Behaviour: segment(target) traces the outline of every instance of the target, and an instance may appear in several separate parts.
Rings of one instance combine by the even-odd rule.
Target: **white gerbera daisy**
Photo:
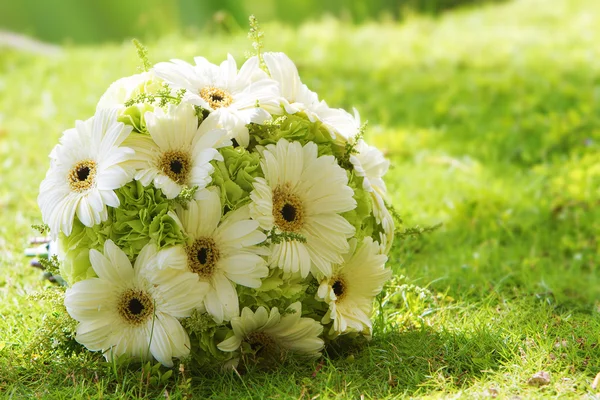
[[[324,345],[323,341],[320,337],[324,326],[310,318],[301,318],[301,302],[296,302],[289,306],[284,314],[280,314],[279,310],[275,307],[269,312],[263,307],[259,307],[254,313],[246,306],[242,311],[241,316],[236,316],[231,320],[234,336],[227,339],[217,345],[220,350],[228,352],[236,351],[244,341],[259,355],[276,356],[287,351],[313,356],[318,356]]]
[[[309,111],[317,106],[319,102],[317,94],[309,89],[306,85],[301,82],[297,68],[291,59],[283,53],[279,52],[265,52],[263,56],[270,73],[272,79],[279,83],[282,97],[282,104],[286,112],[290,114],[294,114],[298,112],[307,111],[309,117],[316,117]]]
[[[375,296],[380,293],[384,284],[391,276],[391,269],[385,269],[386,256],[380,253],[380,245],[369,237],[365,237],[357,249],[357,240],[352,238],[350,251],[344,255],[344,260],[341,264],[334,266],[332,275],[323,278],[317,293],[317,298],[329,304],[329,309],[322,321],[325,325],[333,320],[332,332],[340,334],[352,331],[371,333],[372,325],[370,317],[372,313],[373,301]]]
[[[343,109],[331,108],[322,100],[314,111],[318,118],[333,137],[335,143],[342,146],[351,141],[360,132],[361,126],[360,116],[357,110],[353,108],[354,116]]]
[[[318,156],[316,143],[309,142],[304,147],[298,142],[290,142],[282,138],[276,145],[268,145],[264,151],[261,166],[266,179],[256,178],[253,184],[254,188],[250,195],[251,199],[250,210],[252,218],[258,221],[263,229],[269,231],[276,227],[276,232],[298,234],[304,237],[307,241],[291,240],[273,244],[269,265],[282,268],[286,273],[300,272],[302,277],[306,277],[313,267],[313,273],[319,272],[330,276],[332,263],[340,263],[342,259],[341,255],[349,250],[347,239],[353,235],[355,231],[351,224],[339,214],[356,208],[353,191],[348,185],[347,172],[339,166],[333,156]]]
[[[199,289],[196,275],[180,270],[178,274],[165,273],[157,268],[158,264],[169,264],[169,254],[158,250],[154,244],[146,245],[137,258],[133,267],[124,252],[117,247],[111,240],[106,240],[104,248],[104,254],[92,249],[89,255],[92,266],[98,277],[77,282],[66,292],[65,305],[70,315],[79,322],[75,339],[92,351],[102,351],[108,361],[124,354],[146,360],[152,356],[166,366],[173,366],[172,357],[179,358],[187,356],[190,350],[190,339],[178,320],[190,316],[193,309],[206,293],[206,286]]]
[[[246,147],[249,142],[249,134],[246,125],[251,122],[260,124],[270,118],[269,110],[273,112],[278,112],[278,90],[277,83],[268,77],[266,73],[260,69],[258,57],[252,57],[246,61],[239,71],[233,57],[229,54],[227,59],[219,66],[211,63],[202,57],[194,58],[196,65],[192,65],[180,60],[174,60],[170,63],[165,62],[159,63],[153,69],[154,73],[176,89],[186,89],[183,101],[202,107],[211,112],[208,118],[217,120],[216,125],[228,130],[231,138],[235,138],[239,145]]]
[[[355,149],[357,153],[350,156],[350,161],[353,165],[357,175],[363,177],[363,188],[370,193],[372,201],[374,215],[377,223],[381,224],[386,235],[386,247],[388,251],[393,241],[394,229],[394,222],[392,217],[386,207],[384,200],[387,194],[386,186],[383,177],[387,172],[389,168],[390,162],[386,160],[380,150],[372,146],[367,145],[365,141],[361,139],[357,142]]]
[[[101,97],[97,105],[97,109],[108,108],[124,108],[124,103],[142,93],[155,93],[162,88],[162,82],[151,72],[143,72],[141,73],[119,79],[111,84],[104,94]]]
[[[249,219],[249,213],[247,205],[227,214],[221,223],[222,210],[218,192],[206,190],[202,193],[202,199],[189,202],[187,210],[180,207],[176,211],[189,241],[186,246],[177,246],[174,256],[178,261],[170,267],[191,271],[199,277],[198,285],[208,285],[208,293],[203,302],[198,304],[197,308],[204,309],[219,323],[239,315],[239,299],[234,284],[255,288],[261,286],[261,279],[269,275],[265,260],[259,255],[265,253],[265,249],[254,246],[266,240],[265,234],[260,231],[258,222]]]
[[[205,122],[198,126],[198,120],[193,106],[183,103],[177,106],[170,104],[166,111],[160,108],[145,114],[146,126],[150,135],[134,134],[128,139],[127,144],[135,150],[135,156],[130,164],[136,168],[135,178],[145,186],[153,182],[155,186],[163,191],[166,197],[170,199],[174,198],[180,193],[184,186],[203,188],[211,181],[211,174],[215,168],[209,163],[213,160],[224,160],[217,149],[232,144],[226,137],[226,131],[214,128],[212,124]]]
[[[374,213],[376,219],[381,218],[380,224],[382,225],[383,231],[380,235],[380,241],[382,253],[387,255],[391,249],[394,240],[395,232],[395,224],[394,219],[385,205],[386,204],[381,204],[379,209],[380,210]]]
[[[342,109],[330,108],[325,101],[319,101],[318,95],[301,82],[296,66],[290,58],[283,53],[275,52],[266,52],[263,56],[272,78],[279,84],[282,98],[282,105],[287,113],[292,114],[303,111],[311,122],[321,121],[338,144],[343,144],[355,136],[360,131],[360,118],[355,108],[354,117],[346,111]]]
[[[130,133],[132,128],[117,121],[116,110],[100,110],[95,116],[85,121],[77,121],[75,129],[66,130],[58,145],[50,153],[51,165],[45,179],[41,182],[38,200],[43,220],[50,228],[54,239],[61,230],[67,237],[71,232],[75,215],[85,225],[90,227],[103,221],[108,217],[106,206],[119,207],[119,200],[114,191],[132,179],[132,171],[124,167],[124,163],[133,156],[134,152],[131,148],[119,147]]]
[[[384,198],[387,192],[386,185],[382,178],[388,171],[390,164],[389,160],[385,159],[384,155],[380,150],[373,146],[369,146],[364,140],[360,139],[355,145],[356,154],[350,155],[350,161],[353,165],[357,175],[363,177],[363,188],[369,192],[375,192]]]

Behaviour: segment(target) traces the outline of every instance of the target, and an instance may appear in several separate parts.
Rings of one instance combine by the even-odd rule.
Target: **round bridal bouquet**
[[[394,222],[385,204],[386,188],[382,179],[389,166],[380,151],[364,142],[358,114],[330,107],[303,83],[293,62],[283,53],[258,53],[239,66],[230,54],[219,66],[197,56],[191,64],[181,60],[158,63],[142,73],[116,80],[99,100],[95,114],[66,131],[50,154],[50,167],[40,187],[38,200],[44,222],[57,243],[61,277],[69,284],[63,300],[69,315],[78,323],[74,339],[89,350],[102,352],[107,360],[154,360],[171,367],[176,359],[190,359],[200,364],[234,366],[238,363],[278,360],[287,354],[316,357],[326,344],[344,335],[371,335],[373,302],[392,272],[385,266],[394,235]]]

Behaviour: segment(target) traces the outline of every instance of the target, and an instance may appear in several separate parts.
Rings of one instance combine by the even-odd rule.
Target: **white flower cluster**
[[[244,359],[262,360],[288,353],[318,356],[325,343],[349,332],[371,335],[373,300],[392,273],[385,265],[394,236],[394,222],[385,204],[386,187],[382,178],[390,165],[379,150],[363,141],[359,116],[329,106],[301,82],[295,64],[283,53],[264,53],[264,66],[256,56],[249,59],[238,69],[232,55],[218,66],[198,56],[192,65],[180,60],[157,64],[150,71],[115,81],[101,98],[94,116],[66,131],[50,155],[51,165],[41,186],[38,200],[44,220],[58,244],[62,275],[69,284],[64,302],[71,317],[79,322],[75,339],[92,351],[101,351],[109,361],[124,355],[143,360],[153,358],[170,367],[174,358],[193,357],[199,362],[232,363]]]

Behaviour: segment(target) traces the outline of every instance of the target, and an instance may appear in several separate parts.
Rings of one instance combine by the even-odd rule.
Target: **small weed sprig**
[[[268,73],[268,69],[262,55],[262,51],[264,47],[264,33],[260,27],[257,19],[253,14],[249,18],[250,31],[249,29],[248,37],[252,42],[252,46],[257,57],[259,61],[260,68]]]
[[[124,103],[125,107],[130,107],[134,105],[143,103],[155,105],[159,107],[164,107],[169,103],[177,105],[180,104],[186,91],[185,89],[178,89],[173,96],[172,91],[168,84],[164,83],[161,89],[159,89],[156,93],[152,94],[148,93],[141,93],[129,100]]]
[[[52,275],[59,275],[60,273],[60,263],[57,256],[53,255],[47,259],[43,258],[38,259],[40,264],[41,264],[45,271]]]
[[[70,317],[64,305],[65,287],[55,286],[38,292],[33,293],[30,297],[32,301],[39,302],[43,302],[47,311],[44,316],[41,323],[37,328],[35,338],[31,342],[29,348],[29,352],[52,352],[58,349],[63,351],[67,356],[78,352],[84,348],[75,341],[75,333],[78,322]]]
[[[439,223],[437,224],[423,227],[417,226],[406,228],[403,230],[397,230],[395,233],[396,237],[401,239],[405,239],[409,237],[414,237],[421,236],[424,234],[431,233],[435,231],[441,227],[444,223]]]
[[[171,205],[179,204],[185,209],[187,209],[187,203],[194,199],[194,194],[198,191],[199,187],[197,186],[189,187],[185,186],[181,191],[178,196],[170,200]]]
[[[138,40],[133,38],[132,42],[133,44],[136,48],[137,53],[142,65],[138,68],[143,71],[148,71],[150,70],[152,66],[149,60],[148,55],[148,51],[146,47]]]
[[[277,233],[274,227],[267,235],[267,239],[258,246],[267,246],[271,244],[279,244],[285,242],[293,241],[297,241],[302,243],[306,243],[307,239],[303,235],[293,232],[283,232]]]
[[[46,224],[32,224],[31,227],[36,230],[41,234],[46,234],[50,232],[50,229],[48,225]]]
[[[350,161],[350,156],[358,154],[357,146],[359,141],[364,138],[364,134],[365,134],[368,123],[366,120],[360,127],[358,132],[351,142],[346,143],[344,147],[344,151],[342,155],[339,159],[338,164],[344,168],[352,168],[352,165]]]

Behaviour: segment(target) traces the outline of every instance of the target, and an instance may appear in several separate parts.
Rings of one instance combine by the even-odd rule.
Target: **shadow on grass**
[[[354,399],[366,394],[374,398],[404,394],[418,394],[443,385],[453,387],[468,386],[486,374],[495,372],[504,364],[509,362],[516,353],[516,346],[496,332],[485,329],[466,332],[437,331],[429,327],[418,330],[386,333],[367,343],[347,342],[341,345],[328,347],[326,357],[312,363],[302,362],[293,359],[270,371],[251,371],[241,376],[234,374],[215,374],[210,372],[203,376],[196,375],[193,381],[193,391],[195,396],[209,397],[216,396],[224,398],[242,398],[259,396],[268,387],[271,397],[310,398],[321,393],[334,393]],[[210,385],[204,385],[208,380]]]
[[[430,380],[450,380],[455,386],[462,386],[492,370],[496,370],[514,354],[515,347],[507,343],[499,333],[483,330],[469,333],[461,332],[435,331],[429,327],[422,330],[390,335],[380,341],[383,346],[380,351],[395,360],[395,378],[399,387],[412,390]],[[386,343],[389,347],[385,348]]]
[[[493,332],[487,329],[476,330],[471,332],[452,332],[447,330],[437,331],[429,326],[421,329],[381,335],[362,349],[349,347],[344,350],[337,349],[334,353],[330,348],[326,366],[320,374],[330,374],[329,384],[341,389],[349,382],[359,382],[363,380],[377,385],[380,394],[415,393],[421,388],[429,386],[438,387],[440,383],[460,387],[471,384],[485,374],[496,370],[511,359],[516,352],[516,346],[498,332]]]

